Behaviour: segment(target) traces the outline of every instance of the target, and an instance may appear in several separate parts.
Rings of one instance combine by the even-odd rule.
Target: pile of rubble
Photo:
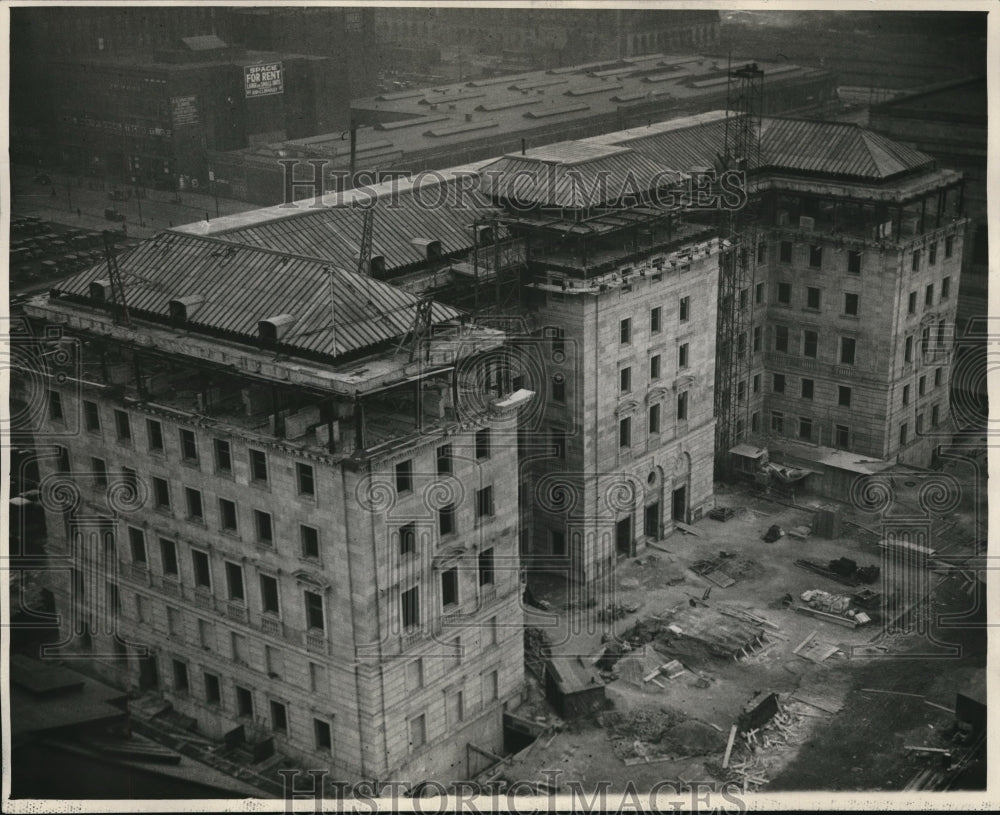
[[[793,711],[787,708],[779,710],[763,727],[748,730],[742,733],[742,750],[740,759],[730,761],[725,771],[728,772],[727,781],[741,784],[744,791],[755,791],[769,782],[768,772],[776,765],[775,756],[767,755],[769,751],[778,750],[785,746],[800,744],[802,740],[801,725],[802,719]]]

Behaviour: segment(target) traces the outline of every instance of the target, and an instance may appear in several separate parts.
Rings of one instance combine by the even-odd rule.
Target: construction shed
[[[769,457],[767,448],[744,443],[740,443],[729,449],[732,462],[733,471],[746,478],[753,479],[764,465],[769,464]]]
[[[606,707],[606,700],[604,684],[593,672],[583,667],[576,657],[562,656],[553,656],[546,661],[546,696],[562,718],[571,719],[601,711]]]
[[[852,489],[859,478],[877,475],[893,466],[890,462],[842,450],[816,445],[809,445],[791,441],[783,440],[772,445],[770,449],[772,460],[780,465],[809,469],[808,488],[809,492],[845,503],[852,503]]]

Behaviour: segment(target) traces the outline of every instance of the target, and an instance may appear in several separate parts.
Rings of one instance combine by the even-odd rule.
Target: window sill
[[[182,458],[180,461],[181,465],[191,469],[200,470],[200,463],[198,459],[190,459]]]

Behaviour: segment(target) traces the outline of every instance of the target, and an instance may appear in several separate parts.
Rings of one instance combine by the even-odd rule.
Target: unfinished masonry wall
[[[366,777],[385,778],[404,772],[452,779],[465,777],[466,742],[497,753],[502,747],[501,706],[518,704],[523,681],[519,578],[516,416],[510,415],[485,424],[467,425],[425,435],[416,443],[383,452],[367,466],[345,467],[343,476],[353,601],[357,617],[367,621],[357,629],[371,635],[358,640],[359,716]],[[441,453],[446,444],[449,456],[448,472],[439,472]]]
[[[777,232],[767,248],[767,263],[758,267],[758,281],[766,282],[767,312],[763,418],[758,422],[762,434],[848,450],[865,455],[927,466],[935,441],[949,424],[949,389],[953,334],[963,246],[961,221],[926,233],[895,248],[872,244],[845,247],[837,237],[820,233]],[[860,253],[860,272],[849,271],[849,248]],[[857,297],[857,314],[848,313],[846,297]],[[854,342],[853,362],[844,355],[844,341]]]
[[[52,491],[56,476],[72,484],[81,497],[71,520],[47,500],[51,555],[70,557],[69,530],[110,529],[110,550],[88,548],[85,585],[100,586],[108,604],[113,590],[120,610],[112,616],[121,641],[96,629],[88,640],[72,637],[73,614],[63,616],[69,650],[92,657],[96,671],[122,688],[161,690],[177,710],[195,718],[205,733],[216,738],[241,723],[274,735],[279,750],[346,777],[379,777],[410,766],[446,777],[465,760],[465,745],[455,740],[459,731],[480,748],[501,751],[500,708],[517,704],[524,677],[521,657],[515,415],[494,422],[484,455],[478,425],[435,436],[380,458],[371,474],[346,469],[299,449],[187,422],[149,406],[126,405],[94,391],[83,396],[97,406],[97,427],[67,440],[68,472],[59,453],[40,463],[44,490]],[[401,625],[400,586],[421,586],[421,625],[410,631]],[[59,609],[73,609],[72,579],[52,581]],[[212,446],[217,438],[229,443],[232,472],[219,473]],[[252,479],[248,464],[250,448],[266,455],[267,481]],[[443,605],[441,572],[455,568],[457,602]],[[82,402],[68,388],[59,395],[64,419],[82,413]],[[140,500],[122,498],[123,466],[135,470]],[[193,432],[198,453],[195,460],[181,461],[180,429]],[[409,523],[420,529],[412,553],[400,553],[400,528]],[[236,529],[225,529],[218,498],[235,502]],[[298,527],[305,524],[318,532],[318,551],[305,551]],[[261,541],[254,510],[271,514],[271,541]],[[397,495],[396,465],[409,460],[410,488]],[[452,475],[438,474],[438,448],[450,444]],[[312,467],[312,494],[303,494],[295,464]],[[439,509],[453,503],[452,531],[441,536]],[[308,615],[306,593],[322,598],[322,621]],[[279,605],[271,611],[261,576],[274,579]],[[147,421],[158,422],[163,450],[150,451],[151,428]],[[199,491],[201,518],[191,517],[187,489]],[[317,720],[330,726],[331,745],[324,748],[315,731]],[[164,496],[152,479],[165,483],[171,505],[156,505]],[[128,421],[129,437],[118,439],[117,422]],[[275,703],[283,708],[285,725],[277,729]],[[208,688],[206,674],[218,678],[218,694]],[[83,605],[99,599],[90,591]]]
[[[536,498],[530,547],[533,554],[557,555],[556,545],[563,544],[573,581],[592,585],[604,579],[617,554],[629,554],[647,538],[659,539],[673,528],[675,490],[680,521],[698,518],[712,494],[713,414],[716,301],[718,257],[701,249],[686,263],[653,265],[650,258],[630,265],[629,283],[616,282],[603,292],[550,294],[536,319],[541,326],[562,331],[565,361],[546,354],[548,376],[563,378],[565,401],[546,400],[546,422],[567,432],[565,456],[535,463],[532,470]],[[564,499],[542,500],[556,481],[570,485]]]
[[[240,723],[273,733],[279,749],[340,773],[358,769],[360,760],[353,664],[343,656],[353,652],[351,595],[345,572],[335,567],[346,557],[343,500],[335,470],[323,457],[251,434],[238,435],[222,427],[150,405],[127,404],[100,391],[84,391],[82,398],[96,406],[96,423],[67,443],[70,478],[84,498],[73,519],[49,511],[50,554],[70,556],[69,527],[88,515],[106,519],[114,530],[114,553],[100,569],[117,568],[118,631],[125,650],[110,637],[74,638],[73,647],[94,656],[96,670],[119,686],[141,690],[156,687],[182,712],[195,717],[206,734],[218,736]],[[63,417],[83,416],[83,403],[68,387],[61,395]],[[266,462],[266,480],[250,477],[249,449],[259,451]],[[216,438],[228,444],[231,467],[221,470],[213,449]],[[196,458],[182,457],[180,430],[194,434]],[[300,489],[296,464],[312,468],[312,493]],[[137,497],[130,498],[122,468],[132,468],[139,486]],[[318,618],[309,620],[305,592],[319,598]],[[330,727],[329,747],[316,739],[316,721]],[[223,519],[220,499],[233,502],[235,525]],[[315,549],[304,549],[302,526],[316,531]],[[42,465],[42,480],[63,467],[57,459]],[[59,590],[64,608],[70,608],[72,593],[66,580]],[[267,514],[270,530],[261,526],[256,512]],[[162,449],[154,442],[153,423],[159,427]],[[208,688],[208,675],[216,677],[218,694]],[[143,650],[156,659],[140,668]],[[274,705],[282,707],[286,726],[275,730],[281,712]],[[122,438],[119,423],[127,421],[129,433]],[[115,576],[96,574],[97,585]],[[188,490],[201,496],[193,506]]]

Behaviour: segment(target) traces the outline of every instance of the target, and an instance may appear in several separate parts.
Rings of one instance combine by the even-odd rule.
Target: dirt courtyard
[[[883,568],[880,580],[869,588],[897,598],[894,606],[871,609],[872,623],[854,629],[796,612],[781,602],[789,594],[799,607],[801,593],[812,588],[849,596],[855,589],[795,565],[798,558],[824,564],[845,556],[861,566],[887,564],[878,545],[881,517],[836,504],[844,522],[838,539],[785,535],[771,544],[761,538],[774,523],[786,530],[813,525],[816,509],[834,502],[801,495],[796,506],[763,498],[742,487],[718,487],[715,505],[734,508],[735,516],[724,522],[707,518],[694,525],[695,534],[678,532],[643,549],[636,558],[619,558],[613,593],[599,607],[575,608],[564,584],[554,579],[533,582],[535,597],[551,604],[547,611],[526,606],[525,624],[545,631],[553,653],[575,658],[588,667],[609,643],[618,641],[640,620],[671,620],[673,611],[690,615],[747,611],[765,621],[763,645],[744,659],[708,659],[671,678],[659,674],[656,683],[603,678],[609,713],[560,721],[545,700],[539,683],[529,674],[529,700],[518,714],[558,725],[512,761],[503,778],[537,780],[557,771],[558,783],[608,781],[619,791],[630,781],[641,790],[668,779],[718,783],[732,778],[734,764],[762,781],[750,790],[899,790],[935,757],[903,746],[937,746],[953,723],[956,691],[985,698],[985,629],[956,627],[941,615],[971,612],[981,598],[980,585],[965,573],[946,569]],[[729,769],[721,768],[728,734],[747,702],[757,694],[778,694],[784,726],[767,732],[767,746],[736,738]],[[953,513],[932,518],[932,541],[938,551],[971,563],[979,553],[975,501],[967,501]],[[691,565],[720,556],[734,584],[724,588],[693,572]],[[794,651],[806,639],[830,655],[818,662]],[[598,612],[608,603],[630,612],[613,622],[602,620]],[[895,509],[907,509],[907,485],[900,483]],[[649,667],[669,660],[647,649]],[[688,729],[679,740],[673,731],[682,719]]]

